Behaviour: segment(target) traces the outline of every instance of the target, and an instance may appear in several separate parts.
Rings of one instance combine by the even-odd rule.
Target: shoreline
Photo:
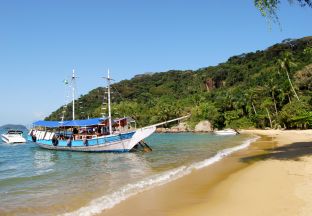
[[[306,174],[305,169],[312,169],[312,159],[305,152],[304,146],[310,143],[312,148],[312,130],[298,131],[254,130],[244,130],[239,132],[257,135],[262,137],[253,143],[247,148],[236,152],[209,166],[199,170],[195,170],[190,174],[161,186],[156,187],[138,194],[101,213],[101,215],[141,215],[145,214],[152,215],[209,215],[258,215],[275,215],[282,212],[280,211],[286,205],[284,209],[286,213],[281,215],[299,215],[296,211],[305,212],[309,211],[311,204],[308,200],[312,200],[311,194],[303,195],[307,188],[301,184],[302,180],[306,186],[308,184],[305,179],[310,178],[312,174]],[[291,156],[287,156],[289,149],[284,149],[284,155],[274,153],[282,151],[286,145],[297,142],[308,142],[297,146],[297,152]],[[251,200],[258,201],[253,203],[265,203],[267,207],[263,211],[263,205],[250,205]],[[298,169],[304,172],[299,175],[293,175],[288,179],[288,172],[296,173]],[[241,191],[246,191],[246,197],[241,197]],[[303,163],[298,162],[298,158],[302,158],[304,156]],[[297,192],[293,192],[294,188],[299,188],[302,186],[302,189],[296,189]],[[260,182],[248,179],[261,179]],[[290,161],[286,158],[293,157]],[[273,184],[275,180],[279,184]],[[262,206],[261,210],[256,206]],[[283,188],[281,191],[277,188]],[[249,207],[245,206],[247,202]],[[271,199],[269,195],[273,195]],[[284,197],[289,197],[281,200]]]
[[[312,194],[311,190],[312,186],[311,180],[312,176],[312,130],[306,130],[302,131],[298,130],[287,131],[271,130],[246,130],[241,132],[244,133],[270,136],[277,145],[271,149],[265,154],[261,154],[257,156],[246,157],[242,158],[245,161],[251,161],[251,165],[245,168],[231,174],[226,180],[221,182],[213,188],[210,194],[210,199],[203,202],[188,206],[176,211],[173,215],[177,215],[181,216],[186,215],[259,215],[281,215],[290,216],[297,215],[308,216],[312,211]],[[222,194],[220,200],[215,199]]]

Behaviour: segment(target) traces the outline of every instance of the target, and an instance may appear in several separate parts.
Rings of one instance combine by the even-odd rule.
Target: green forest
[[[274,128],[299,129],[312,128],[312,36],[299,39],[287,39],[262,51],[251,52],[231,57],[225,62],[218,65],[192,70],[172,70],[165,72],[146,73],[138,75],[129,80],[125,80],[112,84],[112,113],[113,117],[129,116],[136,120],[139,127],[160,122],[191,113],[188,123],[192,127],[201,120],[209,120],[215,128],[229,127],[234,128]],[[76,119],[81,119],[89,117],[101,117],[106,110],[105,93],[107,89],[103,87],[99,87],[82,96],[77,99]],[[71,119],[71,103],[52,113],[46,120],[60,120],[63,115],[67,119]]]

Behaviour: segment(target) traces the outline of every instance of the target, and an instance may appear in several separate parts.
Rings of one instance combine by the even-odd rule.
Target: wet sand
[[[254,143],[248,148],[237,152],[210,166],[199,170],[195,170],[190,174],[177,180],[141,193],[126,200],[117,205],[113,208],[105,211],[100,215],[175,215],[179,216],[192,215],[309,215],[312,210],[312,157],[310,156],[312,152],[312,130],[300,131],[253,130],[251,131],[242,131],[245,133],[261,135],[261,138]]]

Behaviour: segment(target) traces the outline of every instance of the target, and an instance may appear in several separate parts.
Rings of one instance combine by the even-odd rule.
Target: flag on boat
[[[64,84],[67,85],[68,84],[68,80],[64,79],[66,80],[63,80]]]

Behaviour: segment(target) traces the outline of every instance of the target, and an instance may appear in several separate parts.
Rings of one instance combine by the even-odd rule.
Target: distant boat
[[[26,141],[26,140],[23,136],[22,137],[23,131],[17,130],[8,130],[7,133],[1,135],[1,137],[4,142],[13,144],[16,143],[25,143]]]
[[[238,133],[236,130],[232,129],[226,129],[222,130],[215,131],[213,132],[217,135],[237,135]]]
[[[31,129],[28,135],[28,140],[33,141],[41,147],[46,149],[74,151],[91,152],[127,152],[138,149],[140,146],[145,150],[152,150],[143,140],[155,132],[157,126],[189,117],[187,116],[178,118],[152,125],[136,129],[136,123],[132,118],[126,117],[116,119],[112,119],[111,114],[110,87],[110,83],[111,79],[108,71],[107,83],[108,105],[108,117],[95,118],[89,119],[75,120],[74,107],[75,107],[74,92],[73,88],[73,120],[65,121],[38,121],[33,123],[33,129]],[[72,82],[75,78],[74,72],[73,70]]]

